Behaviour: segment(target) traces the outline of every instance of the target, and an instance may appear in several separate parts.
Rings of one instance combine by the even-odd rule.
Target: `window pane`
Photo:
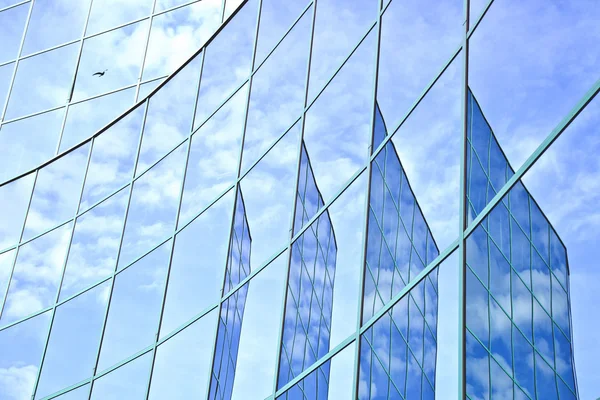
[[[19,242],[24,224],[34,184],[35,174],[32,173],[8,184],[0,186],[0,220],[4,221],[0,226],[0,248],[4,249]]]
[[[211,357],[214,345],[215,331],[217,323],[218,310],[215,309],[157,347],[152,376],[149,399],[156,400],[170,398],[203,398],[207,392],[212,358]]]
[[[153,0],[142,0],[122,2],[121,0],[93,0],[88,23],[86,34],[89,35],[132,21],[136,19],[146,17],[152,12]],[[118,7],[118,12],[113,11]]]
[[[0,131],[0,169],[0,179],[4,181],[35,168],[55,155],[65,110],[63,108],[31,117],[3,125]]]
[[[77,218],[61,288],[60,298],[64,299],[109,276],[114,272],[123,226],[123,222],[129,194],[129,190],[126,188]]]
[[[80,206],[81,211],[87,208],[111,194],[124,185],[129,183],[132,178],[132,174],[139,141],[145,106],[141,105],[126,115],[114,125],[94,139],[93,147]]]
[[[75,81],[73,100],[80,100],[121,88],[136,83],[139,77],[148,28],[148,19],[140,22],[84,40],[83,47]],[[99,72],[103,75],[95,75]]]
[[[93,387],[91,396],[91,400],[98,400],[114,398],[141,399],[145,398],[148,382],[152,360],[152,352],[148,352],[113,371],[101,377],[93,383]]]
[[[77,211],[79,198],[82,190],[84,176],[88,160],[90,145],[86,144],[54,161],[43,168],[39,171],[24,230],[24,239],[28,239],[73,217]]]
[[[187,143],[184,143],[137,180],[134,182],[126,223],[118,264],[119,270],[127,265],[172,234],[175,227],[180,195]]]
[[[164,78],[160,78],[162,79],[158,79],[144,83],[140,86],[137,99],[136,101],[139,101],[145,98],[159,85],[166,79]]]
[[[14,62],[10,64],[4,65],[0,67],[0,107],[3,109],[8,91],[12,80],[12,76],[15,66]]]
[[[60,152],[61,152],[87,139],[116,118],[120,116],[123,112],[133,105],[135,92],[135,88],[131,88],[73,105],[69,107],[63,132],[60,145]]]
[[[221,295],[229,241],[233,206],[234,194],[231,190],[180,232],[176,235],[168,282],[168,287],[160,332],[162,339],[178,327],[217,302]]]
[[[69,97],[79,44],[71,44],[71,45],[63,47],[25,59],[19,62],[14,83],[5,116],[5,120],[18,117],[66,104]]]
[[[41,398],[93,375],[96,358],[103,325],[111,282],[106,282],[57,307],[41,372],[35,398]]]
[[[18,254],[1,319],[2,325],[15,321],[54,304],[62,275],[64,263],[70,240],[72,225],[69,223],[29,242],[21,247]]]
[[[20,6],[19,6],[0,12],[0,26],[2,26],[3,38],[3,44],[0,50],[0,63],[16,59],[18,55],[19,47],[20,46],[23,32],[23,28],[29,12],[30,4],[25,4]]]
[[[172,242],[168,241],[123,271],[116,275],[105,328],[97,370],[101,371],[132,355],[155,342],[157,332],[171,247]]]

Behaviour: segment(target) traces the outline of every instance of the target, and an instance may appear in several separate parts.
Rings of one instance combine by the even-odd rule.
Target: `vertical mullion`
[[[68,97],[62,122],[56,147],[55,154],[59,154],[63,134],[66,123],[68,111],[69,110],[74,91],[75,86],[81,60],[82,52],[83,51],[84,39],[89,21],[94,0],[90,0],[90,2],[87,15],[82,32],[80,40],[80,44],[75,68],[73,74],[72,82]]]
[[[33,8],[35,4],[35,0],[31,0],[30,6],[27,17],[22,36],[21,41],[19,48],[12,75],[6,96],[6,100],[1,113],[0,118],[0,123],[4,120],[13,87],[18,68],[18,65],[20,61],[25,40],[31,17]]]
[[[287,251],[287,272],[285,280],[282,310],[280,318],[281,323],[279,328],[278,343],[273,383],[273,389],[272,396],[274,399],[278,388],[277,388],[280,366],[280,361],[283,344],[283,340],[287,300],[292,258],[293,246],[292,240],[294,236],[295,224],[297,209],[297,199],[302,165],[303,141],[308,100],[308,94],[310,82],[310,75],[314,37],[314,32],[317,9],[317,0],[312,0],[312,10],[313,14],[311,24],[311,28],[308,53],[303,108],[300,122],[301,126],[301,130],[300,137],[298,141],[296,179],[290,227],[290,238]],[[308,173],[310,169],[308,159],[307,161],[304,191],[304,197],[306,194],[306,181],[308,181]],[[301,287],[300,288],[298,301],[298,308],[300,303]],[[303,254],[302,252],[302,264],[304,264]],[[294,335],[297,332],[295,328]],[[306,342],[305,344],[305,353],[306,351]],[[293,351],[289,358],[291,359]],[[295,345],[295,337],[293,343]],[[300,200],[303,204],[303,199]]]
[[[381,24],[383,11],[383,0],[378,0],[378,5],[376,25],[377,32],[375,58],[373,77],[372,109],[369,152],[368,163],[366,167],[366,174],[367,182],[364,211],[364,227],[363,244],[359,280],[359,293],[355,339],[356,343],[355,348],[352,394],[352,398],[357,399],[359,391],[360,373],[361,337],[360,332],[362,324],[364,302],[365,280],[367,265],[367,246],[368,244],[372,175],[372,163],[376,161],[373,156],[374,144],[374,133],[377,108],[376,104],[377,100],[379,64],[381,33]],[[372,361],[374,349],[370,346],[371,359],[369,380],[371,380],[372,366]],[[376,293],[378,294],[378,289],[375,284]],[[380,243],[380,255],[382,245]],[[384,181],[385,174],[382,180]]]
[[[469,40],[468,36],[469,30],[470,4],[470,0],[464,0],[463,4],[464,10],[463,68],[462,116],[463,120],[462,145],[460,182],[460,188],[461,192],[459,214],[459,329],[458,358],[459,362],[458,369],[458,393],[459,399],[466,399],[466,293],[466,244],[465,231],[467,227],[467,200],[466,196],[467,186],[467,157],[468,115],[468,77],[469,55]]]
[[[144,130],[149,104],[148,98],[145,103],[144,115],[140,129],[140,133],[136,151],[136,155],[129,185],[129,192],[126,209],[125,210],[122,230],[120,236],[120,243],[116,258],[114,270],[111,278],[111,286],[107,303],[101,334],[98,345],[98,349],[95,362],[93,369],[92,376],[89,389],[88,400],[91,399],[93,389],[94,379],[100,357],[102,345],[103,341],[112,298],[119,260],[126,228],[127,220],[132,197],[136,172],[140,154]]]
[[[148,32],[146,36],[146,42],[144,48],[144,53],[142,59],[142,63],[140,67],[140,70],[136,86],[136,90],[134,100],[134,102],[138,100],[140,85],[141,87],[141,82],[143,78],[143,73],[145,66],[146,59],[148,50],[151,32],[152,24],[155,13],[156,4],[157,0],[152,0],[153,4],[151,13],[148,20]]]

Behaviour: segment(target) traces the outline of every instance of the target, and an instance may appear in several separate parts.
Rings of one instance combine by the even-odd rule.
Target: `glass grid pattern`
[[[308,228],[292,246],[282,340],[278,384],[279,389],[328,352],[331,330],[333,292],[334,288],[337,251],[335,236],[328,210],[324,211]],[[306,148],[303,142],[301,156],[298,189],[296,197],[296,213],[295,220],[300,223],[299,229],[314,216],[316,210],[323,206],[323,201],[313,174]],[[324,389],[326,393],[329,379],[329,370],[322,366],[314,373],[318,382],[311,386],[308,381],[302,381],[299,388],[306,399],[316,398]]]
[[[467,383],[471,390],[468,394],[470,399],[501,397],[550,399],[554,398],[577,399],[571,338],[566,248],[523,184],[518,182],[466,240],[467,254]],[[514,173],[503,153],[473,94],[469,91],[468,115],[469,119],[468,198],[472,219],[478,213]],[[487,369],[488,378],[483,382],[477,376]]]
[[[144,37],[147,53],[154,18],[188,5],[182,3],[169,9],[165,2],[152,1],[152,10],[129,23],[64,40],[27,55],[25,43],[29,26],[35,26],[35,5],[41,0],[11,4],[0,9],[0,17],[21,11],[25,28],[17,34],[16,54],[0,61],[0,74],[10,74],[0,133],[9,131],[10,125],[36,118],[46,124],[55,121],[60,132],[58,145],[54,141],[33,164],[12,172],[0,183],[0,197],[11,207],[1,215],[10,219],[0,232],[0,349],[7,355],[0,368],[17,368],[25,364],[32,374],[29,398],[66,398],[83,392],[83,397],[102,398],[102,389],[111,386],[134,393],[130,398],[150,398],[162,372],[159,368],[160,350],[182,338],[193,326],[214,333],[209,341],[218,344],[224,309],[229,322],[229,309],[242,325],[240,309],[259,274],[290,248],[289,278],[282,289],[291,290],[294,251],[303,261],[300,244],[305,237],[319,241],[326,236],[329,250],[336,249],[331,212],[336,201],[349,191],[359,175],[367,170],[371,195],[365,210],[367,226],[358,227],[368,233],[362,240],[365,254],[364,272],[372,272],[375,265],[368,264],[372,225],[378,221],[371,215],[396,201],[395,217],[399,226],[403,219],[401,197],[394,197],[394,182],[398,190],[409,186],[376,102],[380,70],[375,68],[371,128],[374,137],[367,162],[360,161],[349,181],[341,182],[333,198],[322,198],[316,185],[319,161],[313,161],[314,172],[307,159],[310,148],[301,138],[294,159],[297,161],[290,239],[270,247],[271,256],[259,259],[250,272],[250,246],[244,246],[244,239],[250,241],[248,217],[254,211],[244,206],[241,239],[235,232],[242,186],[255,171],[264,173],[275,166],[266,163],[268,156],[300,125],[303,136],[306,125],[305,116],[361,47],[375,42],[377,65],[381,63],[382,17],[398,1],[380,1],[376,13],[369,13],[346,52],[334,62],[331,77],[309,91],[312,57],[307,60],[302,111],[290,119],[290,126],[280,130],[280,136],[263,144],[266,149],[241,173],[241,149],[244,148],[244,127],[233,162],[238,167],[235,178],[216,180],[219,191],[208,191],[206,206],[194,210],[191,218],[180,218],[182,200],[190,176],[190,145],[202,127],[240,93],[248,97],[244,109],[245,128],[251,108],[251,94],[255,74],[286,40],[303,16],[312,17],[310,55],[324,38],[317,34],[320,0],[299,2],[288,19],[290,28],[276,35],[281,38],[260,62],[256,56],[262,19],[267,20],[268,0],[243,1],[236,12],[230,1],[220,3],[220,21],[231,14],[231,18],[198,53],[158,85],[158,89],[104,128],[62,153],[60,138],[66,133],[67,108],[75,109],[80,100],[72,101],[77,73],[65,86],[70,89],[68,101],[11,119],[6,118],[20,63],[54,51],[70,51],[82,62],[86,40],[147,19],[148,32]],[[464,151],[461,167],[461,216],[459,239],[439,254],[422,214],[423,234],[414,234],[416,210],[419,208],[412,192],[411,259],[421,261],[402,288],[393,290],[369,317],[364,316],[366,293],[361,294],[356,331],[331,350],[329,344],[283,384],[279,384],[284,352],[279,351],[272,375],[273,389],[265,398],[327,398],[331,360],[352,342],[360,344],[355,361],[354,398],[393,398],[395,392],[406,398],[433,398],[435,362],[426,362],[426,350],[436,349],[436,323],[430,318],[427,296],[437,292],[437,267],[458,248],[465,284],[462,298],[466,303],[477,287],[487,305],[487,337],[471,324],[468,304],[460,317],[464,324],[464,338],[459,349],[461,367],[459,397],[479,398],[471,390],[481,390],[484,398],[508,382],[515,398],[547,398],[543,389],[556,390],[557,398],[578,398],[573,363],[565,371],[558,361],[565,357],[572,361],[567,253],[554,230],[518,180],[600,90],[597,83],[550,134],[540,147],[514,175],[464,80]],[[227,224],[228,238],[223,242],[233,248],[214,263],[219,283],[213,288],[217,295],[207,295],[206,307],[193,310],[193,317],[172,331],[162,334],[167,292],[173,278],[175,239],[224,204],[231,212],[215,213],[221,224]],[[108,367],[99,368],[112,308],[117,309],[117,280],[136,265],[166,249],[168,260],[156,263],[163,285],[155,338],[142,349],[129,349],[126,357]],[[187,128],[167,148],[157,148],[157,157],[149,165],[142,157],[144,139],[151,136],[149,122],[157,112],[150,106],[171,84],[187,73],[192,77],[183,85],[194,92],[193,99],[178,105]],[[116,245],[107,261],[103,254],[86,263],[73,263],[78,270],[90,267],[86,284],[68,290],[68,272],[77,251],[78,226],[95,214],[116,216]],[[62,351],[53,338],[67,337],[71,318],[90,320],[89,331],[79,333],[85,340],[72,350],[84,356],[71,359],[79,374],[69,372],[60,380],[60,387],[48,390],[41,384],[62,367],[51,355]],[[468,62],[469,39],[494,1],[489,1],[475,20],[466,1],[463,41],[412,101],[413,105],[390,131],[395,133],[462,50],[465,79]],[[215,81],[211,63],[227,65],[227,59],[212,54],[219,38],[243,37],[236,49],[250,55],[244,60],[246,67],[224,79]],[[143,250],[121,263],[126,227],[138,224],[141,232],[157,234],[136,238]],[[522,284],[521,294],[532,300],[531,324],[522,324],[514,315],[515,284]],[[487,360],[488,388],[471,388],[470,355]],[[168,188],[169,204],[159,201],[160,217],[148,217],[145,188]],[[491,316],[509,320],[511,348],[493,342]],[[510,273],[508,302],[492,278],[496,262],[504,260]],[[54,202],[58,219],[40,225],[36,203]],[[389,358],[397,350],[406,354],[404,382],[388,371],[394,368]],[[135,82],[122,88],[144,93],[167,75],[158,75],[144,85],[142,66]],[[198,112],[205,84],[220,96],[213,110]],[[40,300],[24,308],[10,307],[14,295],[31,294],[35,287]],[[202,397],[208,397],[219,345],[212,348]],[[531,352],[531,366],[523,371],[516,368],[517,346]],[[28,282],[19,276],[20,264],[49,280]],[[362,377],[368,369],[371,389],[381,381],[385,394],[366,390]],[[109,166],[116,167],[115,179],[103,182],[98,173]],[[378,332],[389,332],[383,355],[375,344]],[[486,245],[486,257],[478,260],[471,258],[471,248]],[[527,262],[513,260],[513,242],[517,241]],[[233,361],[234,348],[242,345],[231,334],[227,357]],[[239,268],[232,276],[233,253],[239,242]],[[413,315],[424,324],[414,324],[423,334],[412,335],[409,327]],[[533,273],[541,272],[549,279],[538,288]],[[386,218],[375,236],[386,240]],[[235,398],[237,379],[225,379]],[[4,350],[13,347],[31,349],[22,355]],[[110,138],[126,136],[131,139],[116,146]],[[94,11],[93,0],[85,14],[88,26]],[[282,313],[280,339],[285,336],[286,313]],[[220,310],[219,323],[211,327],[210,318]],[[330,233],[318,236],[317,225],[328,227]],[[499,358],[508,354],[513,367],[508,368]],[[380,197],[373,196],[376,181],[381,180]],[[120,386],[113,380],[127,376],[127,384]],[[91,184],[97,192],[92,200],[88,199]],[[495,223],[505,223],[498,238]],[[99,238],[78,239],[97,245]],[[536,328],[536,317],[548,321]],[[318,254],[327,265],[329,253]],[[493,215],[507,211],[496,221]],[[43,254],[35,260],[27,254]],[[323,321],[323,310],[315,310]],[[252,244],[256,255],[257,236]],[[521,380],[520,372],[531,374]]]

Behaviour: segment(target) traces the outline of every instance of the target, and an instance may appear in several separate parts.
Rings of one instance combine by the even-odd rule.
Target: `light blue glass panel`
[[[172,242],[168,241],[117,275],[112,292],[97,370],[101,371],[132,355],[153,343],[156,337],[160,315],[171,246]]]
[[[0,131],[0,153],[0,179],[4,181],[35,168],[55,155],[65,110],[63,108],[45,113],[3,125]]]
[[[247,100],[247,94],[248,85],[245,85],[192,136],[191,149],[186,174],[179,222],[179,226],[187,222],[205,208],[229,187],[236,179],[239,166],[240,149],[245,117],[244,111]]]
[[[244,150],[242,164],[242,171],[247,170],[294,121],[301,116],[304,107],[306,78],[308,62],[312,15],[312,8],[299,21],[255,74],[253,78],[244,141]]]
[[[424,89],[436,76],[463,40],[463,2],[459,0],[410,0],[400,1],[394,0],[382,15],[377,100],[390,128],[394,129]]]
[[[0,226],[0,248],[4,249],[19,242],[22,231],[25,221],[26,215],[33,189],[35,177],[34,172],[8,184],[4,185],[0,187],[0,220],[4,221]]]
[[[249,75],[251,68],[252,55],[255,38],[258,0],[250,0],[226,25],[205,49],[205,57],[196,112],[196,122],[195,127],[206,119]]]
[[[143,59],[145,47],[145,40],[148,29],[148,19],[134,24],[130,25],[84,40],[81,56],[77,70],[77,74],[75,78],[74,89],[72,100],[80,100],[118,89],[133,84],[137,83]],[[126,108],[122,107],[119,112],[123,112]],[[103,75],[95,75],[99,72]]]
[[[84,210],[116,191],[131,180],[144,115],[144,105],[137,107],[108,129],[94,139],[93,148],[81,201],[80,209]]]
[[[158,15],[153,18],[144,67],[143,79],[147,80],[171,74],[199,49],[213,34],[219,26],[220,22],[222,2],[218,0],[203,0],[167,13]],[[156,4],[156,11],[159,11],[160,4]]]
[[[0,25],[2,29],[3,44],[0,50],[0,63],[16,59],[18,56],[19,46],[20,46],[23,33],[23,29],[27,18],[30,6],[29,4],[25,4],[4,11],[0,13]]]
[[[15,321],[52,305],[55,301],[63,270],[64,262],[70,240],[72,225],[66,224],[22,246],[19,250],[2,315],[1,321],[2,325]]]
[[[166,79],[164,78],[160,79],[153,80],[142,84],[141,84],[139,89],[138,96],[136,101],[139,101],[145,98],[159,85]]]
[[[90,400],[116,399],[120,398],[127,399],[144,399],[146,395],[148,381],[152,360],[152,351],[145,354],[94,381]]]
[[[376,36],[372,31],[347,63],[307,112],[304,133],[307,151],[311,159],[314,174],[325,202],[329,200],[342,186],[367,160],[372,133],[370,126],[373,113],[373,75],[364,71],[374,71]]]
[[[42,54],[25,59],[19,62],[15,79],[5,116],[5,120],[22,116],[63,105],[67,102],[70,93],[79,45],[72,44]]]
[[[327,81],[350,53],[372,24],[376,21],[378,8],[377,2],[356,0],[321,0],[317,5],[311,66],[309,89],[309,100],[312,100],[325,85]],[[372,69],[360,69],[363,79],[371,80],[374,69],[371,63],[376,56],[372,55],[368,60],[368,65]],[[346,85],[350,86],[361,83],[348,81]],[[340,40],[341,36],[345,39]]]
[[[489,398],[490,386],[490,359],[489,354],[486,350],[475,338],[468,330],[466,333],[466,361],[467,367],[466,372],[467,390],[467,394],[472,400],[473,398],[482,399]]]
[[[31,399],[47,335],[50,318],[50,311],[25,321],[5,330],[0,331],[0,368],[0,393],[8,400]]]
[[[49,48],[81,37],[89,10],[90,0],[79,1],[75,4],[70,4],[48,0],[38,0],[33,3],[33,8],[30,19],[24,44],[23,51],[25,55],[41,50]]]
[[[189,136],[193,122],[194,106],[196,100],[202,56],[201,54],[194,59],[149,99],[148,107],[136,173],[136,177]]]
[[[124,267],[171,235],[174,230],[179,203],[187,143],[184,143],[142,176],[134,182],[118,264],[119,269]]]
[[[161,339],[187,321],[216,303],[220,299],[223,286],[225,269],[227,262],[227,254],[229,241],[234,200],[234,192],[230,191],[176,235],[168,282],[168,286],[160,331]]]
[[[3,301],[0,301],[0,309],[2,307],[8,286],[11,276],[15,259],[14,259],[16,252],[15,250],[11,250],[0,254],[0,297]]]
[[[149,398],[150,400],[198,398],[202,398],[206,396],[212,360],[211,355],[213,350],[218,314],[218,310],[213,310],[162,344],[157,348],[152,375]]]
[[[237,353],[237,362],[231,399],[238,400],[249,398],[265,398],[271,394],[273,389],[273,381],[276,374],[277,351],[279,350],[279,334],[281,327],[281,319],[283,305],[289,253],[284,252],[274,260],[248,283],[248,291],[244,313],[244,321],[242,325],[239,340],[239,349]]]
[[[87,36],[140,18],[147,17],[152,11],[154,0],[142,0],[122,2],[119,0],[93,0],[86,32]],[[142,45],[145,45],[145,36],[143,38]],[[114,12],[116,6],[120,12]]]
[[[12,76],[15,66],[14,62],[10,64],[4,65],[0,67],[0,106],[2,110],[5,104],[6,98],[12,79]]]
[[[105,201],[101,203],[77,218],[74,232],[70,247],[59,298],[64,299],[111,275],[115,269],[129,192],[127,187]]]
[[[135,92],[135,88],[128,89],[70,106],[68,110],[64,129],[61,137],[60,148],[61,152],[87,139],[116,118],[133,105]]]
[[[257,64],[261,63],[267,55],[284,35],[286,31],[294,22],[309,3],[307,0],[293,0],[285,2],[281,2],[276,0],[264,0],[262,4],[256,54],[256,60]]]
[[[73,218],[78,208],[78,204],[82,189],[84,177],[88,160],[90,145],[86,144],[52,162],[39,171],[25,225],[23,239],[29,239],[63,222]]]
[[[106,282],[61,305],[56,309],[53,323],[35,397],[37,399],[41,398],[80,381],[93,375],[96,359],[110,288],[110,282]]]

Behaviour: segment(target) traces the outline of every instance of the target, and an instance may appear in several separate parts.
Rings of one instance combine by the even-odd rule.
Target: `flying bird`
[[[107,70],[107,69],[101,72],[97,72],[92,75],[95,76],[96,76],[96,75],[100,77],[102,77],[105,73]]]

